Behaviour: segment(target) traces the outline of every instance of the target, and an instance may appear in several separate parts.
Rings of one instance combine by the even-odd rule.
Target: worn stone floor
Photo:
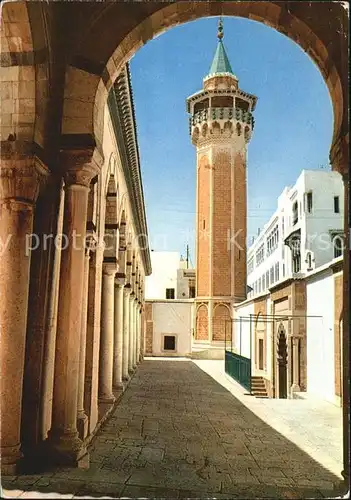
[[[235,396],[191,361],[175,361],[145,360],[140,366],[109,420],[101,428],[91,446],[91,466],[89,470],[61,469],[40,474],[2,479],[2,497],[37,498],[41,496],[56,498],[60,495],[65,498],[89,497],[136,498],[327,498],[338,496],[333,484],[339,484],[339,478],[257,416]]]
[[[323,466],[342,479],[341,472],[343,468],[343,444],[342,421],[342,408],[315,396],[305,393],[301,399],[260,399],[248,395],[246,390],[225,373],[224,364],[222,360],[194,360],[193,362],[227,389],[249,409],[273,428],[286,437],[304,451],[310,455]]]

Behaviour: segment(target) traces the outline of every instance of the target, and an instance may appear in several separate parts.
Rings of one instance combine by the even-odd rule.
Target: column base
[[[19,465],[20,467],[20,462],[23,456],[20,450],[20,444],[9,447],[1,447],[1,474],[5,476],[14,475],[18,474]]]
[[[124,390],[124,386],[122,381],[118,383],[117,383],[114,385],[113,386],[114,391],[119,392],[123,391]]]
[[[80,415],[78,412],[77,421],[77,428],[78,434],[80,439],[83,440],[87,437],[88,433],[89,421],[88,417],[83,411]]]
[[[291,389],[291,393],[293,393],[300,392],[300,388],[298,384],[292,384]]]
[[[50,430],[46,448],[48,460],[54,465],[58,465],[81,468],[89,468],[89,454],[87,451],[86,447],[82,441],[78,436],[78,432],[70,433],[52,432]]]
[[[124,375],[122,379],[122,381],[126,383],[129,382],[130,378],[130,376],[128,375]]]
[[[98,402],[104,404],[113,404],[116,400],[115,396],[112,394],[110,395],[102,396],[98,398]]]

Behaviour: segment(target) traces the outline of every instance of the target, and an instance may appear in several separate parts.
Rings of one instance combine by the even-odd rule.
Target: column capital
[[[34,204],[37,198],[40,189],[49,175],[49,169],[35,156],[19,157],[13,156],[1,160],[0,173],[0,197],[1,201],[17,200],[29,204]]]
[[[119,274],[121,273],[116,273],[115,280],[115,285],[119,287],[124,287],[125,283],[125,281],[124,277]]]
[[[342,176],[342,177],[347,179],[349,175],[349,131],[344,135],[340,136],[336,139],[331,147],[329,156],[332,167],[332,169],[339,172]]]
[[[103,274],[111,275],[115,275],[117,268],[115,263],[105,262],[103,262],[102,270]]]
[[[103,163],[103,159],[97,149],[84,148],[86,149],[62,150],[60,154],[61,165],[66,186],[79,185],[85,187],[89,187],[92,179],[101,172]]]

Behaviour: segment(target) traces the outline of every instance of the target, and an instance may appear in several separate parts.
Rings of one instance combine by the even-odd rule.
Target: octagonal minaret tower
[[[229,339],[232,304],[246,299],[246,240],[247,232],[246,173],[247,145],[250,139],[254,125],[253,112],[257,101],[256,97],[239,89],[237,77],[233,73],[223,42],[223,24],[220,18],[218,30],[218,43],[209,74],[203,79],[203,89],[187,99],[187,110],[190,114],[190,131],[192,143],[196,146],[197,154],[196,237],[196,315],[195,340],[211,343],[224,340],[226,330]]]

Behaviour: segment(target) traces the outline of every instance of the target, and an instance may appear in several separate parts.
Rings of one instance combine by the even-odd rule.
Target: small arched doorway
[[[278,329],[277,350],[278,374],[278,397],[282,399],[286,399],[288,394],[287,387],[287,346],[286,333],[282,324]]]

